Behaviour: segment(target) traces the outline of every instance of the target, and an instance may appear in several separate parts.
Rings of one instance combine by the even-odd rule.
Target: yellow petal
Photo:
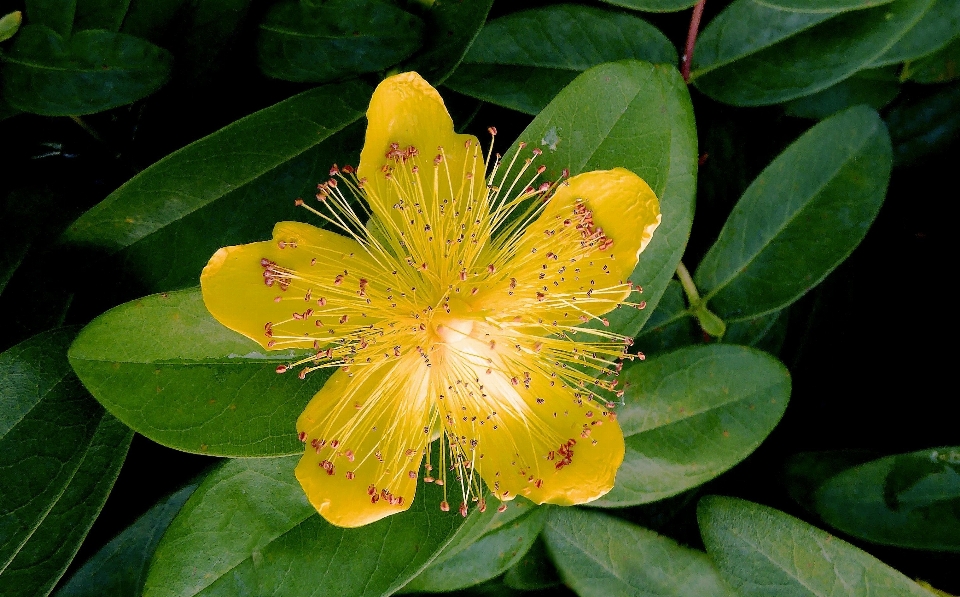
[[[296,469],[296,474],[310,502],[327,521],[341,527],[361,526],[407,509],[414,500],[422,457],[429,440],[429,408],[426,401],[427,378],[418,358],[413,357],[365,367],[354,367],[348,372],[339,369],[315,396],[297,422],[297,428],[305,445],[305,453]]]
[[[387,157],[394,143],[402,151],[414,146],[420,154],[415,160],[420,166],[425,186],[429,189],[422,198],[427,203],[436,199],[432,191],[434,159],[443,147],[444,161],[440,171],[440,189],[448,189],[452,186],[454,192],[444,191],[443,195],[461,201],[467,201],[471,181],[463,177],[466,172],[473,172],[474,196],[485,192],[483,162],[477,139],[471,135],[455,134],[453,123],[438,92],[417,73],[409,72],[389,77],[380,83],[374,92],[367,112],[368,126],[357,175],[366,181],[364,185],[372,211],[384,222],[394,219],[403,231],[400,212],[393,208],[399,197],[394,183],[404,183],[403,176],[395,176],[392,182],[386,178],[382,168],[396,166],[397,158]],[[407,185],[406,197],[416,198],[418,193]]]
[[[226,326],[256,341],[266,348],[310,348],[316,340],[322,343],[329,341],[331,328],[337,337],[342,330],[377,321],[356,297],[360,278],[372,280],[383,276],[359,243],[340,235],[298,222],[280,222],[274,227],[273,240],[223,248],[216,252],[201,274],[201,288],[206,307],[216,319]],[[282,272],[265,278],[265,273],[275,266],[264,266],[266,262],[274,263]],[[264,282],[273,277],[270,286]],[[345,314],[348,320],[339,323]]]
[[[563,325],[574,325],[606,313],[629,296],[628,279],[661,220],[658,199],[648,184],[631,171],[620,167],[611,170],[590,172],[571,177],[568,185],[561,185],[535,221],[528,226],[516,244],[513,256],[504,266],[504,275],[512,279],[493,286],[475,303],[498,306],[502,313],[535,308],[538,319]]]
[[[617,470],[624,456],[624,442],[621,430],[612,413],[590,401],[577,389],[565,386],[561,378],[553,376],[554,363],[517,350],[512,346],[493,347],[480,339],[496,336],[492,329],[478,330],[474,325],[472,337],[448,335],[446,359],[438,359],[439,370],[445,372],[444,400],[438,400],[449,434],[458,439],[473,466],[496,496],[504,500],[521,495],[535,502],[568,505],[585,503],[601,497],[613,487]]]

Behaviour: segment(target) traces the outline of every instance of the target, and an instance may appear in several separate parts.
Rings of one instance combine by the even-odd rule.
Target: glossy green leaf
[[[642,362],[635,362],[625,367],[620,375],[621,384],[626,387],[625,404],[617,409],[617,418],[625,435],[626,453],[613,490],[592,504],[603,507],[619,507],[656,501],[699,485],[727,470],[754,451],[780,421],[790,396],[791,380],[789,373],[779,361],[763,352],[740,346],[715,344],[685,348]]]
[[[77,0],[73,28],[77,31],[96,29],[106,30],[115,32],[119,31],[132,0]]]
[[[531,547],[506,573],[503,578],[504,584],[512,589],[526,591],[544,589],[554,587],[562,583],[557,571],[550,561],[544,540],[541,534]]]
[[[381,0],[333,0],[315,5],[300,2],[296,0],[287,0],[272,6],[261,25],[257,45],[258,65],[266,75],[279,79],[302,82],[325,82],[351,75],[382,70],[398,63],[412,54],[421,44],[423,22],[417,17]]]
[[[814,509],[826,523],[852,536],[876,543],[925,550],[960,552],[960,447],[946,447],[881,458],[844,471],[826,481],[815,494]]]
[[[898,0],[885,5],[833,16],[829,13],[792,13],[809,17],[830,17],[825,21],[763,49],[720,68],[705,61],[694,75],[697,88],[715,100],[735,105],[752,106],[779,103],[818,92],[873,64],[925,15],[934,0]]]
[[[649,357],[701,342],[703,341],[702,333],[696,321],[689,313],[685,296],[681,284],[676,280],[671,280],[660,300],[641,331],[636,337],[633,345],[636,351]]]
[[[86,449],[79,467],[57,501],[0,576],[0,584],[8,587],[2,592],[5,597],[30,597],[49,594],[72,560],[104,505],[124,462],[134,432],[106,413],[100,420],[92,439]]]
[[[226,456],[266,456],[302,453],[294,426],[296,419],[330,374],[328,370],[318,371],[301,381],[296,375],[277,375],[277,365],[291,361],[294,351],[263,351],[256,343],[224,327],[207,312],[198,289],[149,296],[112,309],[85,327],[69,350],[70,363],[90,392],[115,416],[140,433],[161,444],[189,452]]]
[[[960,75],[960,37],[958,37],[942,49],[933,54],[913,62],[906,67],[904,73],[904,78],[919,83],[941,83],[956,80]]]
[[[639,11],[650,12],[676,12],[693,6],[697,0],[602,0],[603,2],[612,5]]]
[[[680,546],[671,539],[616,518],[596,512],[572,508],[553,508],[550,513],[543,534],[549,552],[564,582],[582,597],[608,597],[612,595],[630,595],[640,597],[734,597],[734,593],[725,584],[707,556],[702,552]]]
[[[901,85],[898,81],[874,76],[874,71],[864,71],[815,94],[793,100],[784,105],[787,115],[820,120],[856,105],[864,104],[878,110],[889,104],[899,94]]]
[[[891,109],[887,115],[886,119],[893,145],[894,162],[896,166],[911,164],[926,156],[936,154],[952,144],[960,130],[960,84],[955,84],[940,89],[931,95],[899,104]]]
[[[735,0],[731,4],[710,20],[697,37],[693,59],[691,75],[694,79],[709,72],[762,51],[836,16],[836,12],[799,12],[775,6],[761,0]]]
[[[113,597],[140,597],[146,579],[147,569],[156,547],[165,531],[184,503],[197,488],[197,484],[191,484],[158,503],[106,545],[78,569],[69,580],[55,593],[55,597],[99,597],[105,595]]]
[[[857,10],[885,4],[888,4],[894,0],[763,0],[764,3],[779,8],[801,12],[839,12],[853,10]]]
[[[26,0],[25,3],[27,23],[43,25],[55,31],[60,35],[66,37],[70,35],[73,25],[77,0]]]
[[[558,95],[517,138],[543,150],[537,161],[547,166],[544,177],[556,181],[564,168],[572,174],[620,166],[634,171],[648,183],[660,199],[662,222],[644,252],[630,280],[644,289],[638,297],[647,303],[643,310],[623,308],[609,312],[610,329],[632,338],[643,326],[673,276],[688,240],[693,214],[697,161],[697,141],[691,104],[686,86],[675,68],[633,61],[625,61],[592,68],[581,75]],[[506,154],[511,155],[517,148],[516,143]]]
[[[505,513],[499,513],[492,506],[484,513],[476,515],[462,527],[457,539],[447,546],[420,574],[404,587],[403,592],[445,592],[470,587],[500,575],[518,561],[529,549],[542,530],[548,508],[535,506],[527,501],[513,500]],[[473,527],[467,531],[467,524]]]
[[[169,77],[173,59],[169,52],[141,39],[124,34],[98,30],[80,31],[66,40],[46,26],[28,24],[21,29],[8,52],[2,56],[2,79],[5,99],[14,107],[24,111],[49,116],[88,114],[127,104],[149,95],[161,87]]]
[[[346,128],[362,117],[372,89],[357,81],[311,89],[238,121],[166,157],[140,173],[78,219],[64,234],[62,241],[108,254],[119,253],[125,270],[147,288],[156,291],[195,285],[208,258],[221,247],[269,237],[275,221],[302,218],[307,214],[293,205],[294,198],[313,195],[317,181],[326,176],[331,163],[349,160],[348,151],[356,151],[355,139],[363,132],[357,127]]]
[[[11,588],[3,594],[20,595],[46,594],[66,568],[109,493],[130,440],[130,434],[91,399],[70,370],[65,358],[67,347],[75,334],[75,329],[61,329],[40,334],[0,354],[0,584]]]
[[[717,240],[697,268],[695,279],[713,311],[726,320],[733,321],[753,318],[785,307],[814,287],[850,254],[863,238],[883,203],[891,169],[890,135],[874,110],[862,106],[849,109],[820,122],[794,142],[763,171],[745,192],[723,227]]]
[[[879,66],[898,63],[917,59],[937,51],[947,45],[952,39],[960,34],[960,3],[953,0],[934,0],[933,4],[920,21],[897,41],[897,43],[875,62],[873,66]]]
[[[458,66],[484,25],[494,0],[475,0],[467,2],[456,0],[436,0],[419,15],[425,20],[424,35],[424,44],[416,54],[396,68],[399,72],[413,71],[417,72],[434,86],[443,83]]]
[[[491,21],[483,28],[458,68],[445,83],[450,88],[470,96],[531,114],[538,114],[553,97],[581,72],[601,63],[629,59],[676,64],[676,51],[669,40],[656,28],[635,16],[591,7],[574,5],[555,5],[511,14]]]
[[[15,11],[0,17],[0,43],[9,39],[18,31],[22,21],[22,11]]]
[[[160,542],[149,570],[144,597],[228,596],[277,594],[288,595],[314,594],[321,587],[324,594],[346,597],[354,595],[387,595],[397,590],[423,569],[447,543],[454,538],[464,519],[456,513],[439,511],[443,489],[432,484],[421,485],[409,510],[357,529],[342,529],[325,522],[308,503],[293,473],[298,457],[271,459],[230,460],[206,478],[178,514]]]
[[[743,597],[874,597],[901,596],[930,597],[930,593],[900,573],[853,546],[793,517],[765,506],[733,498],[710,496],[701,500],[697,512],[702,536],[708,552],[726,581]]]

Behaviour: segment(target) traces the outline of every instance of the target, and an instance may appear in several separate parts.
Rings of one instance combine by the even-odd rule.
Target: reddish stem
[[[696,39],[706,0],[699,0],[693,9],[685,47],[684,55],[681,59],[681,73],[685,82],[689,82],[692,61]]]

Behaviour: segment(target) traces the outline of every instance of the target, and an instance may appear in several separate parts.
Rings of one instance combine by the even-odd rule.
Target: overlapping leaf
[[[746,191],[729,217],[719,237],[697,268],[695,279],[715,313],[727,320],[749,319],[783,308],[815,286],[850,254],[863,238],[883,203],[891,169],[891,147],[887,130],[875,112],[865,107],[855,107],[822,121],[794,142],[764,170]]]
[[[627,59],[633,59],[675,64],[677,59],[675,50],[669,40],[653,26],[635,16],[584,6],[563,4],[513,13],[491,21],[483,28],[458,68],[444,83],[455,91],[530,114],[538,114],[556,94],[585,70],[601,63]]]
[[[619,378],[626,387],[625,405],[616,410],[626,441],[626,453],[613,490],[592,504],[603,507],[618,507],[655,501],[696,486],[724,472],[756,449],[781,418],[789,399],[791,384],[789,373],[777,360],[759,351],[743,347],[722,344],[686,348],[625,367]]]
[[[91,393],[113,414],[137,431],[159,443],[185,451],[221,456],[268,456],[301,453],[302,447],[296,436],[294,423],[308,402],[328,378],[329,370],[319,371],[302,380],[294,375],[277,375],[276,367],[292,358],[292,351],[263,351],[258,344],[222,326],[207,312],[198,289],[150,296],[112,309],[84,328],[69,352],[70,363]]]
[[[648,530],[600,513],[571,508],[557,508],[551,510],[544,533],[547,548],[563,580],[582,597],[606,597],[612,595],[669,596],[686,597],[731,597],[735,595],[723,581],[705,553],[677,545],[674,541]]]
[[[702,536],[708,552],[728,583],[743,597],[878,597],[892,595],[931,597],[928,591],[868,554],[843,541],[788,515],[770,508],[742,500],[710,496],[701,500],[697,512]]]
[[[415,55],[398,67],[399,71],[416,71],[434,86],[442,84],[457,67],[483,27],[494,0],[479,0],[468,2],[459,2],[455,0],[435,0],[421,15],[425,22],[423,45]]]

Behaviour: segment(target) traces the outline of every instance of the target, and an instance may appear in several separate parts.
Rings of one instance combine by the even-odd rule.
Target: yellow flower
[[[219,249],[200,277],[206,306],[220,322],[271,349],[310,348],[309,357],[279,367],[277,372],[338,368],[301,414],[296,426],[306,451],[295,472],[311,503],[329,522],[346,528],[366,524],[410,507],[419,481],[445,485],[440,509],[486,507],[480,479],[500,502],[521,495],[537,503],[578,504],[594,500],[611,489],[624,452],[623,436],[613,412],[617,373],[630,341],[600,326],[581,327],[618,306],[643,307],[630,301],[637,291],[627,280],[660,220],[658,199],[644,181],[624,168],[586,173],[555,183],[543,182],[538,149],[521,149],[501,159],[484,153],[475,137],[456,134],[440,95],[415,72],[386,78],[375,90],[367,113],[368,127],[358,169],[334,166],[314,201],[303,205],[341,233],[294,222],[277,223],[272,240]],[[440,462],[430,462],[430,439],[442,429]]]

